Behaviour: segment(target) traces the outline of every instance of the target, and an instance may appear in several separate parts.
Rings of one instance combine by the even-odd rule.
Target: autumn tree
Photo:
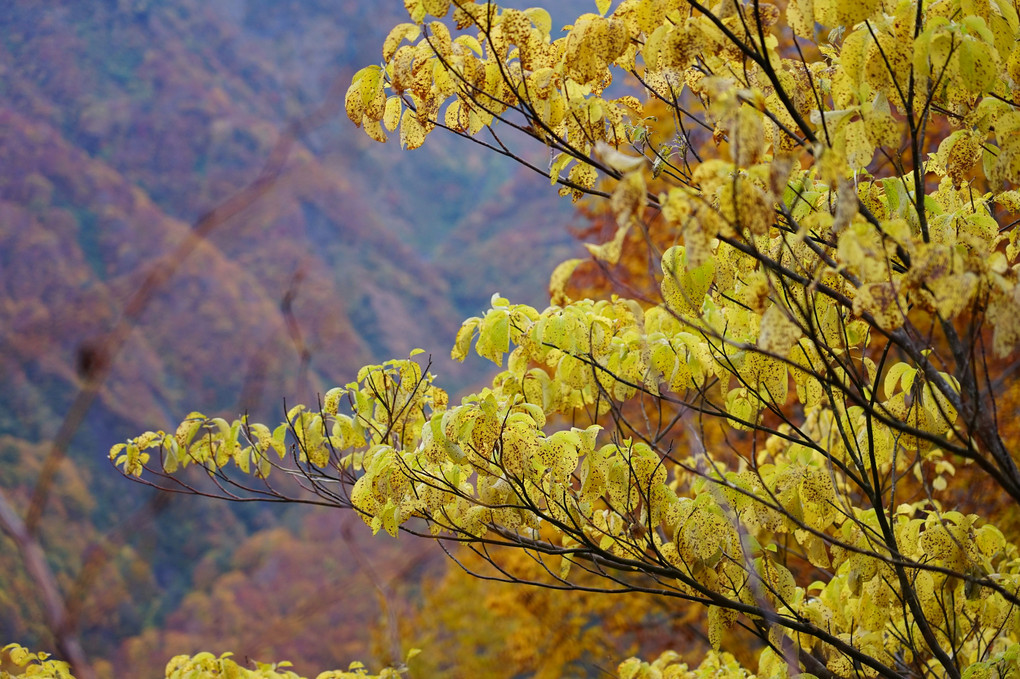
[[[487,387],[454,403],[415,357],[368,366],[313,407],[294,406],[278,426],[189,415],[173,432],[148,432],[112,449],[111,458],[126,474],[165,488],[242,498],[319,503],[352,509],[376,531],[413,533],[467,546],[508,582],[601,593],[641,592],[707,610],[708,636],[715,650],[693,671],[675,653],[619,665],[620,677],[730,676],[1005,677],[1020,672],[1020,561],[1013,531],[1020,479],[1008,424],[1016,415],[1015,375],[1020,341],[1020,192],[1020,28],[1016,5],[1006,0],[739,0],[622,0],[602,0],[558,34],[544,9],[503,9],[490,2],[405,0],[411,21],[395,27],[383,46],[383,62],[358,71],[346,96],[347,114],[375,140],[399,131],[400,144],[415,149],[438,127],[545,173],[564,195],[604,202],[615,225],[607,241],[589,246],[591,261],[567,261],[551,273],[551,306],[540,310],[493,295],[490,310],[464,323],[452,353],[462,360],[473,351],[503,368]],[[738,627],[759,640],[757,664],[749,667],[723,652]],[[496,546],[519,550],[537,568],[517,569],[488,557]],[[582,285],[575,275],[595,265],[604,283]],[[548,167],[536,164],[525,145],[548,147]]]

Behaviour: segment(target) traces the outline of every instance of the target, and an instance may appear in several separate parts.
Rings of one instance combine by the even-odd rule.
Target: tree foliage
[[[207,651],[192,656],[182,655],[173,657],[166,666],[165,679],[210,679],[214,677],[230,677],[234,679],[305,679],[287,668],[291,666],[290,662],[270,663],[254,662],[255,668],[249,669],[233,660],[230,652],[217,656]],[[48,654],[41,652],[35,653],[17,644],[9,644],[0,649],[0,667],[6,662],[13,666],[13,673],[0,669],[0,679],[75,679],[67,662],[50,659]],[[315,679],[398,679],[406,670],[406,666],[401,668],[386,668],[377,674],[372,674],[359,662],[352,662],[347,670],[334,670],[321,673]],[[408,659],[414,657],[414,652],[408,655]]]
[[[606,596],[598,591],[565,591],[492,582],[486,578],[500,576],[501,569],[532,580],[543,576],[543,565],[520,549],[505,549],[480,555],[465,549],[452,549],[451,554],[456,561],[437,579],[424,582],[421,601],[396,614],[403,646],[426,649],[411,666],[411,677],[483,677],[502,679],[525,676],[543,679],[594,676],[612,671],[620,659],[640,652],[656,655],[664,649],[682,647],[687,661],[698,659],[706,651],[698,611],[692,608],[680,615],[668,599],[652,595]],[[600,577],[588,574],[580,582],[598,587]],[[497,621],[492,626],[478,621]]]
[[[406,0],[411,22],[396,26],[383,46],[383,63],[359,70],[346,96],[347,114],[375,140],[399,131],[400,144],[414,149],[440,127],[534,167],[569,195],[603,200],[616,223],[610,238],[588,249],[611,285],[593,299],[570,294],[580,260],[565,262],[551,274],[551,306],[541,310],[494,295],[485,314],[465,321],[452,353],[461,360],[473,352],[502,367],[490,385],[454,404],[414,356],[363,368],[354,381],[326,393],[320,408],[293,407],[278,427],[190,414],[174,432],[150,432],[112,448],[111,458],[125,473],[167,487],[246,498],[319,503],[354,509],[376,531],[407,531],[467,545],[484,558],[495,545],[522,550],[542,569],[535,575],[504,568],[497,577],[513,582],[596,592],[643,592],[707,608],[708,639],[720,650],[738,625],[761,640],[757,668],[714,652],[696,672],[773,677],[962,677],[1011,676],[1018,671],[1020,560],[1011,532],[1020,476],[1006,424],[1015,414],[1014,379],[1020,341],[1020,192],[1020,20],[1008,0],[791,0],[784,7],[757,0],[647,0],[601,1],[554,39],[549,12],[450,0]],[[634,658],[619,665],[620,677],[693,676],[674,654],[649,664]],[[519,146],[533,141],[549,147],[549,168],[537,167]],[[994,513],[956,484],[994,489]],[[203,468],[215,487],[191,485],[190,466]],[[628,286],[625,274],[645,266],[645,286]]]

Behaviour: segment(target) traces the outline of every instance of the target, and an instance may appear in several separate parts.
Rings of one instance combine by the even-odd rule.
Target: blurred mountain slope
[[[403,3],[344,0],[95,0],[7,0],[0,15],[0,456],[0,487],[23,512],[53,437],[88,369],[88,362],[157,261],[172,255],[199,219],[273,168],[274,181],[246,209],[218,226],[155,294],[122,350],[74,442],[43,520],[41,536],[65,593],[82,597],[80,625],[93,656],[113,658],[127,636],[162,625],[193,588],[195,563],[204,563],[206,585],[235,570],[234,549],[281,521],[271,512],[186,498],[167,503],[118,477],[104,461],[109,445],[146,428],[164,428],[193,410],[277,420],[284,406],[349,380],[361,365],[425,348],[444,384],[455,389],[477,383],[493,367],[478,359],[455,365],[446,357],[461,319],[483,311],[492,292],[540,305],[551,265],[577,251],[566,227],[573,213],[542,178],[448,136],[413,154],[370,141],[337,111],[351,72],[376,60],[388,27],[403,18]],[[0,638],[47,643],[37,603],[10,543],[0,534],[0,608]],[[384,544],[378,559],[409,553],[396,543]],[[296,136],[278,167],[273,162],[291,130]],[[295,531],[309,550],[323,534]]]

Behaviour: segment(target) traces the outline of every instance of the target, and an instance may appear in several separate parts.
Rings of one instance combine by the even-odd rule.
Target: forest
[[[1019,431],[1020,388],[1020,17],[1011,0],[599,0],[525,9],[469,0],[408,0],[383,9],[347,2],[152,4],[135,0],[84,15],[76,3],[42,14],[26,3],[3,21],[4,156],[4,246],[6,416],[0,501],[2,639],[1,676],[459,677],[1007,678],[1020,674]]]
[[[98,676],[160,676],[173,654],[205,650],[211,629],[224,630],[215,649],[258,658],[290,659],[309,671],[373,657],[372,647],[382,638],[379,603],[366,574],[377,570],[393,604],[417,611],[422,580],[439,581],[446,569],[441,551],[414,544],[386,545],[342,517],[306,511],[286,512],[162,495],[125,483],[106,458],[110,445],[143,429],[163,426],[200,405],[209,414],[282,417],[285,403],[312,400],[365,364],[431,346],[442,375],[462,389],[482,379],[485,367],[449,361],[449,348],[462,318],[484,310],[493,288],[539,303],[545,294],[546,273],[519,269],[503,255],[537,247],[548,268],[582,248],[570,232],[574,210],[544,191],[548,183],[460,146],[398,164],[399,150],[370,141],[343,116],[343,93],[361,62],[376,56],[389,27],[405,13],[401,5],[373,12],[355,2],[245,3],[176,1],[159,3],[59,2],[42,12],[36,2],[6,1],[0,19],[0,227],[0,496],[19,520],[45,496],[36,531],[61,599],[75,603],[68,616]],[[16,642],[39,651],[57,652],[44,598],[7,528],[0,530],[0,646]],[[131,300],[136,306],[129,333],[85,413],[78,398],[91,357],[119,326]],[[334,630],[320,643],[306,643],[298,630],[283,635],[290,619]],[[46,494],[35,490],[56,444],[64,450]],[[201,246],[183,259],[180,248],[200,222],[211,228]],[[179,264],[162,286],[142,285],[153,274]],[[213,211],[239,208],[238,196],[252,202],[230,220]],[[293,140],[282,168],[278,160],[290,129]],[[272,185],[251,186],[263,172],[276,178]],[[322,586],[337,590],[330,598],[308,596]],[[333,554],[311,560],[325,541]],[[399,553],[408,557],[400,567],[385,566]],[[276,548],[293,555],[290,562],[276,561]]]

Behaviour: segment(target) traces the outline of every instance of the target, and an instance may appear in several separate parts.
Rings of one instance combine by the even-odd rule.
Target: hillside
[[[337,104],[354,69],[376,59],[383,36],[403,7],[336,0],[117,1],[94,2],[10,0],[0,15],[0,381],[0,487],[23,512],[53,436],[81,384],[82,350],[101,344],[152,267],[175,251],[199,220],[274,167],[273,180],[244,210],[221,222],[151,298],[74,441],[43,520],[43,540],[66,593],[85,598],[80,622],[90,651],[97,657],[131,659],[139,672],[168,648],[150,641],[162,625],[179,626],[200,592],[239,567],[235,547],[281,540],[279,515],[264,510],[222,507],[187,497],[166,502],[116,476],[103,459],[110,444],[143,428],[164,427],[190,410],[277,418],[284,400],[308,399],[352,375],[363,363],[403,355],[418,345],[435,357],[435,368],[454,389],[471,385],[492,368],[480,360],[454,365],[446,358],[460,320],[481,310],[493,291],[538,304],[546,281],[534,275],[577,250],[567,231],[573,213],[540,178],[455,142],[409,154],[371,142],[337,113]],[[0,616],[0,638],[46,644],[40,613],[14,551],[0,535],[0,605],[15,614]],[[288,541],[322,541],[322,529],[295,528]],[[144,630],[148,640],[125,645],[126,638]],[[365,646],[368,631],[350,637]],[[287,518],[295,527],[313,519]]]

